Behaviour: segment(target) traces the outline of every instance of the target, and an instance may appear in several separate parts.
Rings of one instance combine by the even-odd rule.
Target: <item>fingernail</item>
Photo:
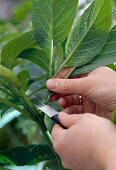
[[[47,81],[46,86],[50,89],[56,89],[58,86],[58,82],[54,79],[55,80],[51,79]]]

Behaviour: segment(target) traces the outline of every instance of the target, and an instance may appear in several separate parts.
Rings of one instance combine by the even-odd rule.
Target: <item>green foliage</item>
[[[48,52],[49,57],[50,57],[52,44],[52,39],[54,42],[55,43],[62,42],[66,39],[71,28],[75,17],[76,15],[78,0],[62,0],[54,0],[56,1],[50,0],[51,1],[39,0],[40,1],[33,0],[32,19],[34,30],[38,43],[46,52]]]
[[[22,70],[21,72],[17,74],[17,78],[18,78],[24,91],[25,91],[29,81],[30,77],[30,75],[28,71],[26,70]]]
[[[68,38],[66,46],[66,50],[67,58],[63,65],[69,66],[73,66],[78,67],[86,64],[90,62],[100,51],[103,47],[107,40],[110,30],[112,18],[112,12],[111,1],[109,0],[94,0],[92,4],[90,6],[84,13],[80,18],[75,24],[74,27],[70,33]],[[82,29],[83,27],[83,31]]]
[[[30,49],[22,52],[19,56],[19,58],[21,58],[31,61],[36,64],[40,67],[45,71],[49,73],[49,59],[47,55],[44,51],[45,50],[39,49],[41,48],[36,49],[32,48],[34,49]]]
[[[55,73],[61,64],[63,60],[63,50],[61,44],[58,44],[56,47],[56,56],[55,69]]]
[[[45,160],[49,160],[54,158],[57,159],[59,169],[63,169],[58,156],[54,151],[52,147],[53,143],[50,134],[53,124],[53,122],[39,110],[33,106],[33,100],[29,100],[31,95],[36,94],[36,100],[41,99],[37,92],[42,91],[42,95],[47,96],[42,102],[48,103],[51,93],[47,91],[45,84],[48,79],[54,77],[63,69],[67,67],[72,67],[71,71],[65,78],[69,76],[75,76],[87,73],[100,66],[104,65],[108,65],[114,69],[116,68],[113,64],[116,60],[116,25],[111,30],[112,20],[112,6],[111,0],[94,0],[91,4],[80,17],[75,18],[77,12],[78,0],[51,0],[47,1],[43,0],[32,0],[32,19],[33,31],[26,32],[6,44],[7,33],[5,38],[2,36],[1,46],[5,45],[1,52],[0,79],[0,104],[1,108],[0,113],[2,114],[7,113],[12,106],[16,110],[35,121],[41,130],[49,145],[42,145],[44,144],[18,147],[10,150],[0,151],[0,162],[5,163],[14,164],[19,166],[24,165],[32,165]],[[27,0],[21,4],[14,14],[14,22],[19,23],[30,13],[31,5],[31,1]],[[34,77],[29,73],[32,65],[39,70],[37,77]],[[26,69],[26,63],[30,63],[30,67]],[[15,73],[16,69],[20,69],[16,77]],[[35,85],[36,84],[35,89],[31,91],[31,86]],[[113,116],[113,120],[115,123],[115,113]],[[8,40],[12,39],[10,33]],[[56,104],[54,102],[53,107],[55,108]],[[4,33],[4,29],[2,29],[2,33]],[[60,110],[56,106],[56,110]],[[24,69],[21,69],[22,64]]]
[[[14,73],[5,67],[1,65],[0,66],[0,78],[1,78],[11,83],[14,87],[19,88],[20,88],[21,85],[20,84],[19,80],[17,78]]]
[[[47,144],[41,144],[39,145],[35,145],[23,146],[19,146],[11,149],[7,149],[2,151],[0,151],[0,163],[9,164],[20,166],[29,165],[33,165],[43,161],[46,160],[54,159],[55,158],[54,155],[51,150],[49,145]]]
[[[17,38],[11,41],[7,44],[5,46],[2,50],[1,55],[1,64],[7,67],[7,68],[11,68],[14,63],[15,62],[17,58],[16,57],[23,51],[27,49],[36,47],[37,45],[37,43],[33,32],[31,31],[26,33],[25,33]]]
[[[106,43],[100,53],[89,63],[83,66],[76,69],[75,70],[72,74],[73,77],[79,75],[90,72],[91,71],[98,67],[103,66],[114,63],[116,60],[116,26],[114,26],[111,30],[110,34]]]
[[[33,0],[32,15],[32,21],[35,34],[37,41],[39,45],[47,54],[50,59],[49,70],[49,76],[51,77],[53,73],[52,70],[53,47],[53,43],[63,42],[66,39],[71,28],[75,17],[76,15],[78,0],[71,0],[67,2],[66,3],[67,0],[62,1],[56,0],[55,1],[51,0],[49,2],[45,0],[38,0],[40,1]],[[72,12],[71,13],[71,15],[69,15],[68,11]],[[68,28],[67,26],[68,24]]]

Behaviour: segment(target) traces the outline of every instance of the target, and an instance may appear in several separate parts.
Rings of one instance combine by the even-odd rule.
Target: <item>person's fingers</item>
[[[50,101],[50,102],[54,102],[60,98],[61,97],[67,96],[67,94],[59,94],[55,93],[51,96]]]
[[[82,105],[74,105],[69,107],[68,106],[65,110],[64,108],[64,112],[68,113],[69,114],[80,114],[84,113],[84,109]]]
[[[52,79],[48,80],[46,84],[47,88],[56,93],[69,94],[67,95],[72,94],[82,94],[86,95],[86,93],[89,89],[91,85],[91,79],[88,77],[84,77],[86,78],[72,79]]]
[[[70,68],[67,68],[59,72],[57,76],[55,77],[61,79],[62,79],[66,77],[68,73],[72,70],[71,66]]]
[[[60,95],[58,94],[53,94],[50,99],[50,102],[54,102],[58,100],[60,97]]]
[[[58,103],[60,106],[60,107],[64,108],[74,105],[79,105],[80,103],[79,95],[75,94],[74,95],[64,96],[65,97],[60,97]]]
[[[67,102],[65,98],[64,97],[60,97],[60,100],[59,98],[58,103],[61,108],[65,108],[67,106]]]
[[[56,124],[55,124],[52,130],[51,136],[53,140],[54,141],[55,141],[60,138],[60,136],[63,132],[65,129],[63,129],[60,125]]]
[[[70,115],[64,112],[60,112],[58,116],[60,121],[64,126],[64,127],[69,128],[75,124],[81,117],[83,115],[79,114],[76,114]]]
[[[86,113],[95,113],[96,108],[96,104],[92,102],[89,98],[85,98],[87,99],[83,99],[84,111]]]

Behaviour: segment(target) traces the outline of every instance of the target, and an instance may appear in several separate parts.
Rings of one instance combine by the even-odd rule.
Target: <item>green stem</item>
[[[53,141],[50,134],[48,130],[44,132],[45,137],[46,137],[49,142],[51,149],[55,156],[58,162],[59,170],[62,166],[63,169],[60,158],[59,157],[55,151],[54,152],[53,145]]]
[[[50,67],[49,72],[49,78],[53,77],[52,76],[52,68],[53,54],[53,2],[52,0],[51,9],[51,41],[52,39],[51,44],[50,58],[50,64],[49,69]]]
[[[2,91],[9,96],[14,97],[12,98],[16,97],[11,93],[4,89],[3,90],[0,86],[0,90]]]
[[[38,117],[38,113],[37,110],[36,110],[31,102],[28,97],[25,93],[23,89],[21,87],[19,90],[21,94],[24,98],[24,99],[29,106],[32,110],[33,112],[37,114]]]
[[[4,81],[0,80],[0,83],[6,88],[14,94],[15,94],[10,87],[10,85],[8,86]]]
[[[30,94],[29,97],[33,96],[33,95],[42,90],[46,89],[46,86],[42,86],[42,87],[37,89]]]
[[[68,73],[64,79],[67,79],[72,73],[76,68],[77,67],[73,67],[71,71]]]
[[[52,39],[51,47],[50,60],[49,73],[49,78],[53,77],[52,76],[52,65],[53,53],[53,41]]]
[[[26,116],[28,116],[32,119],[33,118],[29,116],[31,115],[27,112],[23,110],[16,105],[12,103],[1,98],[0,97],[0,101],[13,108]]]

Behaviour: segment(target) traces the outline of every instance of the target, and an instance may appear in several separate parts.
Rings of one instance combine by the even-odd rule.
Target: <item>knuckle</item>
[[[66,91],[71,89],[71,82],[70,84],[68,80],[64,80],[63,83],[63,90]]]
[[[83,93],[86,94],[86,97],[91,95],[94,91],[95,89],[96,84],[97,86],[98,80],[96,76],[91,76],[89,77],[88,77],[86,86],[85,87],[83,90]]]

